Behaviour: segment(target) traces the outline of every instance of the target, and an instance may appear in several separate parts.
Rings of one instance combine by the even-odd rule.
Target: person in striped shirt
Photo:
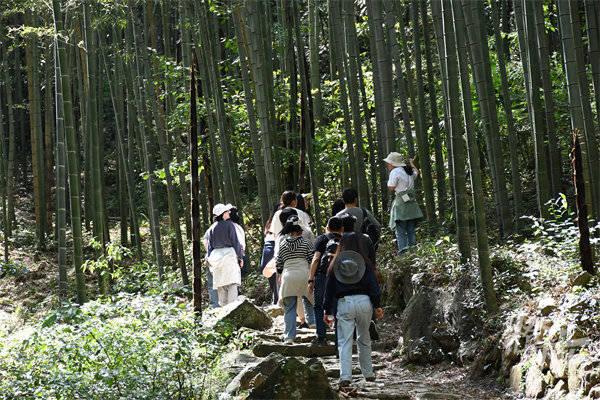
[[[307,283],[309,275],[309,264],[313,256],[313,246],[307,239],[302,236],[303,230],[297,215],[293,215],[288,218],[282,231],[279,246],[279,250],[276,256],[276,268],[281,277],[281,282],[279,292],[280,303],[282,302],[285,310],[284,317],[285,328],[284,331],[284,342],[287,344],[292,344],[296,336],[296,322],[297,314],[296,309],[298,298],[301,297],[304,304],[305,311],[314,319],[314,310],[307,287]]]

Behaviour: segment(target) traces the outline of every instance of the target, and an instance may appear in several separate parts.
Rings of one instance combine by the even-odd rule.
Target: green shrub
[[[7,399],[147,399],[198,399],[211,397],[214,386],[209,373],[226,347],[228,338],[203,329],[195,322],[194,315],[187,305],[166,303],[158,297],[121,295],[116,298],[90,302],[81,307],[67,305],[53,312],[37,327],[21,331],[0,341],[0,398]]]

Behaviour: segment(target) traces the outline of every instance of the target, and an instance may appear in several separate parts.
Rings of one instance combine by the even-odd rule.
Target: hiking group
[[[312,344],[316,346],[328,345],[327,330],[334,329],[340,364],[340,388],[349,387],[352,379],[352,346],[356,338],[361,373],[367,381],[375,380],[371,357],[371,341],[376,332],[374,321],[383,317],[376,256],[381,234],[381,225],[368,209],[358,206],[358,192],[353,188],[343,190],[342,197],[333,203],[325,234],[315,237],[311,230],[310,196],[288,191],[283,193],[264,229],[265,238],[260,266],[261,273],[268,279],[273,303],[284,308],[284,343],[293,344],[299,327],[315,329],[316,334]],[[223,306],[237,299],[242,270],[248,263],[245,259],[245,235],[234,205],[216,204],[213,210],[215,221],[203,237],[207,252],[209,299],[211,307]],[[412,159],[405,163],[401,154],[392,152],[383,160],[389,172],[388,188],[395,196],[390,209],[389,228],[395,232],[398,253],[402,254],[416,244],[415,224],[423,215],[416,200],[415,180],[420,174]]]

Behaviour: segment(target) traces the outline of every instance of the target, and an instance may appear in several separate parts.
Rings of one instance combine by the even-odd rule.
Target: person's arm
[[[415,179],[420,174],[420,170],[417,167],[414,162],[414,159],[410,159],[409,162],[410,165],[413,169],[415,175]]]
[[[398,177],[396,173],[394,172],[397,170],[393,169],[395,170],[390,171],[390,173],[387,185],[389,191],[394,192],[398,184]]]
[[[375,225],[380,228],[381,226],[381,224],[379,222],[369,210],[366,210],[367,214],[367,217],[371,223]]]
[[[309,278],[308,284],[309,292],[312,292],[314,288],[314,281],[317,269],[319,265],[322,254],[318,251],[315,251],[313,255],[313,256],[310,267]]]
[[[273,216],[270,227],[270,232],[277,237],[280,233],[283,228],[283,226],[280,220],[279,219],[280,213],[281,215],[281,210],[278,210]]]
[[[287,249],[285,245],[282,248],[281,244],[282,240],[285,240],[282,238],[276,243],[279,243],[278,250],[278,251],[274,257],[275,257],[276,268],[278,273],[280,274],[282,273],[285,261],[285,257],[287,253]]]
[[[235,227],[233,223],[229,224],[229,230],[228,235],[231,242],[239,260],[243,263],[242,258],[243,260],[244,252],[240,243],[238,239],[237,233]]]
[[[374,309],[375,317],[377,319],[381,319],[384,313],[381,304],[381,291],[374,272],[372,271],[366,271],[369,289],[369,296]]]
[[[208,229],[205,233],[202,239],[202,242],[206,251],[208,251],[209,245],[208,239],[209,237],[209,233],[210,229]]]
[[[336,280],[334,275],[332,271],[332,273],[328,274],[326,279],[324,296],[323,299],[323,307],[326,315],[333,315],[334,311],[335,301],[335,294]]]
[[[244,230],[239,224],[235,223],[234,224],[236,232],[237,238],[242,248],[242,250],[245,254],[246,245],[245,234]]]

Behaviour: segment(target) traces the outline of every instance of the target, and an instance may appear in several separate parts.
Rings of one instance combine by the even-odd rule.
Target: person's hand
[[[383,318],[384,314],[384,310],[380,307],[375,309],[375,319],[379,320]]]
[[[240,268],[243,268],[244,262],[244,260],[243,259],[239,259],[239,264]]]

